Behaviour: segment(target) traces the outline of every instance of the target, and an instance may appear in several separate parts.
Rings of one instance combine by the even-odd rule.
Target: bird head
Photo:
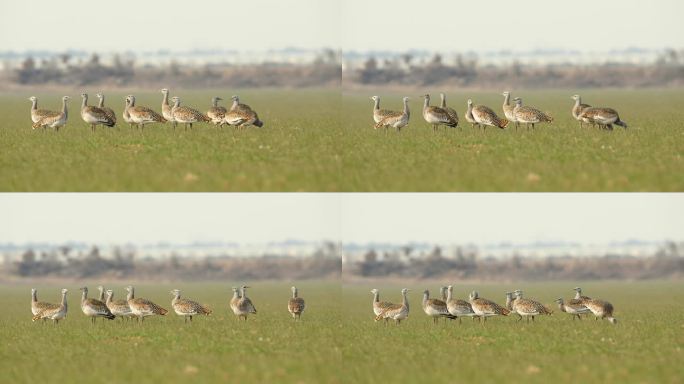
[[[31,101],[32,101],[32,102],[37,100],[37,97],[33,96],[32,96],[27,99]]]
[[[559,304],[563,304],[563,298],[559,298],[555,299],[555,302]]]
[[[401,293],[405,295],[406,294],[410,291],[408,288],[403,288],[401,291]]]
[[[375,96],[371,96],[370,99],[374,100],[372,101],[377,101],[379,98],[379,96],[373,95]]]
[[[62,294],[66,294],[68,291],[68,289],[64,288],[61,290]]]
[[[580,96],[576,94],[572,96],[571,95],[571,99],[575,100],[575,101],[579,99],[580,97]]]
[[[506,91],[502,92],[502,95],[505,96],[509,96],[510,94],[510,92],[509,91]]]
[[[377,294],[378,293],[378,289],[374,289],[376,288],[370,290],[372,291],[369,291],[373,294]]]
[[[163,88],[162,90],[161,88],[161,93],[163,94],[167,94],[169,93],[169,89],[165,88]]]
[[[171,294],[175,296],[180,295],[180,290],[178,289],[174,289],[170,291],[170,295]]]
[[[102,99],[103,98],[103,94],[101,93],[96,93],[96,97],[99,99]]]
[[[473,104],[473,101],[470,99],[467,100],[467,105],[469,105],[469,106]]]

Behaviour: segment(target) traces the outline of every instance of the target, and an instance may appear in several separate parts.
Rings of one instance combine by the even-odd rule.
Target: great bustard
[[[534,322],[535,316],[546,315],[550,315],[552,312],[541,303],[535,300],[523,298],[523,293],[521,290],[517,290],[513,293],[515,293],[516,299],[512,302],[512,306],[513,312],[517,313],[520,317],[519,322],[523,316],[526,317],[526,321],[529,322],[530,316]]]
[[[187,323],[189,317],[191,323],[193,316],[202,315],[209,315],[213,312],[208,307],[197,302],[192,300],[188,299],[181,298],[181,291],[178,289],[174,289],[169,292],[174,296],[171,302],[172,307],[178,316],[184,316],[184,322]]]
[[[377,316],[381,314],[388,306],[392,305],[392,303],[384,301],[380,301],[379,298],[379,290],[377,289],[372,289],[371,292],[373,295],[372,307],[374,315]],[[384,318],[386,323],[389,318],[388,318]]]
[[[31,311],[33,315],[37,315],[39,313],[43,310],[50,307],[52,304],[47,303],[38,301],[37,296],[37,291],[34,287],[31,290]],[[45,318],[42,319],[45,320]]]
[[[485,323],[488,317],[501,315],[508,316],[510,312],[509,310],[490,300],[479,297],[479,293],[477,291],[473,291],[469,296],[469,301],[476,316],[481,319],[484,318]]]
[[[105,100],[105,96],[101,93],[97,93],[96,96],[99,100],[98,104],[98,108],[102,109],[108,117],[112,120],[115,125],[117,121],[117,119],[115,113],[111,108],[105,106],[104,104]]]
[[[225,115],[224,122],[232,126],[235,126],[239,129],[252,125],[258,127],[263,127],[263,122],[259,118],[256,112],[250,108],[247,104],[240,104],[238,96],[232,96],[233,103],[229,111]]]
[[[33,129],[44,127],[42,128],[48,127],[53,128],[58,132],[59,128],[66,125],[68,119],[68,115],[67,102],[70,98],[69,96],[62,96],[62,108],[61,112],[50,111],[46,111],[41,118],[32,125]]]
[[[207,122],[211,121],[208,117],[197,110],[189,107],[181,106],[180,103],[180,97],[174,96],[172,99],[173,103],[172,112],[173,117],[175,122],[184,124],[186,131],[189,124],[191,130],[193,123],[202,122]]]
[[[166,119],[162,116],[148,107],[140,106],[136,106],[135,103],[136,100],[134,95],[128,95],[126,98],[126,114],[128,114],[131,123],[135,124],[139,128],[144,128],[144,124],[157,123],[165,123]]]
[[[116,317],[111,312],[104,302],[96,299],[88,298],[88,287],[83,287],[79,289],[82,291],[81,306],[82,312],[87,316],[91,318],[91,322],[94,324],[97,317],[103,317],[112,320]]]
[[[68,309],[66,296],[68,291],[67,289],[62,289],[61,292],[62,296],[60,304],[46,304],[44,308],[32,317],[32,320],[35,321],[42,319],[50,319],[54,321],[54,324],[56,324],[62,319],[66,317]]]
[[[129,113],[130,100],[135,96],[131,95],[128,95],[124,98],[125,102],[125,106],[122,112],[122,116],[124,121],[129,124],[129,128],[132,128],[133,124],[134,124]]]
[[[473,105],[472,99],[468,99],[467,104],[468,108],[466,113],[472,115],[473,119],[477,124],[482,126],[485,131],[487,126],[497,127],[503,129],[507,126],[508,120],[499,118],[494,111],[490,108],[486,106],[482,105]]]
[[[506,302],[505,306],[511,313],[515,313],[517,315],[520,321],[523,317],[513,310],[513,304],[517,298],[513,297],[514,293],[515,292],[507,292],[505,293],[506,297]]]
[[[444,93],[440,93],[441,102],[440,104],[440,108],[441,108],[447,112],[447,113],[453,121],[455,121],[456,125],[458,125],[459,120],[457,112],[452,108],[447,106],[446,103],[446,97]]]
[[[53,112],[48,110],[42,109],[38,109],[37,101],[37,97],[33,96],[32,96],[28,99],[32,102],[31,113],[31,117],[32,123],[36,123],[37,122],[43,118],[49,115],[58,112]]]
[[[232,287],[233,293],[233,295],[229,302],[229,305],[232,311],[237,315],[238,313],[237,305],[241,297],[240,293],[240,289],[237,287]]]
[[[464,114],[465,120],[471,124],[471,128],[473,128],[474,129],[477,124],[478,128],[482,128],[482,127],[474,118],[472,112],[472,103],[469,99],[469,102],[465,113]]]
[[[516,131],[519,125],[515,117],[514,110],[514,106],[510,104],[510,93],[509,91],[505,91],[501,94],[504,96],[504,100],[502,108],[504,113],[504,116],[511,122],[515,123]]]
[[[606,301],[598,299],[591,299],[583,302],[584,306],[590,310],[594,315],[597,320],[605,318],[613,324],[617,324],[617,319],[613,317],[614,308],[612,304]]]
[[[306,307],[304,299],[298,296],[298,290],[294,285],[291,289],[292,293],[292,297],[288,301],[288,310],[295,320],[299,320]]]
[[[106,296],[105,303],[114,316],[120,317],[123,321],[124,318],[129,319],[133,314],[128,304],[127,300],[120,299],[118,300],[113,300],[113,290],[109,289],[106,292]]]
[[[402,320],[406,319],[409,315],[409,303],[407,298],[407,294],[410,289],[404,288],[401,290],[402,298],[402,304],[389,304],[381,313],[376,316],[375,320],[378,321],[382,319],[394,319],[398,326]]]
[[[384,117],[373,126],[376,129],[383,127],[388,128],[395,128],[398,133],[402,128],[409,124],[410,114],[408,104],[409,98],[404,96],[403,101],[403,110],[399,112],[383,110],[385,113]]]
[[[575,304],[565,303],[563,298],[559,298],[554,301],[557,303],[560,310],[571,315],[574,321],[576,316],[580,321],[581,319],[580,314],[588,313],[591,311],[587,307],[582,304]]]
[[[206,114],[211,120],[214,125],[219,125],[221,128],[225,123],[224,119],[227,112],[226,108],[218,105],[218,101],[224,100],[221,98],[216,96],[211,99],[212,106],[209,109]]]
[[[573,290],[575,291],[575,295],[573,299],[569,302],[579,304],[583,304],[584,301],[591,300],[591,298],[582,294],[582,290],[581,287],[575,287]]]
[[[96,125],[104,125],[110,127],[114,127],[115,123],[101,108],[87,105],[88,98],[88,94],[83,93],[81,94],[82,100],[81,109],[80,113],[83,120],[91,126],[91,129],[94,133]]]
[[[378,96],[372,96],[370,99],[374,101],[373,114],[373,119],[376,124],[383,120],[386,117],[392,114],[396,114],[396,112],[384,109],[380,109],[380,97]]]
[[[583,122],[580,116],[584,109],[589,108],[592,106],[581,102],[581,96],[576,94],[576,95],[571,96],[571,97],[575,102],[571,111],[573,118],[579,121],[580,128],[584,127],[583,126]],[[593,122],[592,125],[594,125]]]
[[[461,317],[472,317],[474,321],[475,313],[472,308],[471,304],[467,301],[453,298],[453,286],[449,285],[447,288],[447,292],[446,303],[448,312],[459,319],[459,323],[461,323]]]
[[[457,318],[450,314],[444,301],[437,299],[430,299],[430,295],[429,290],[425,289],[423,293],[422,307],[425,313],[433,319],[433,323],[438,323],[438,318],[443,317],[453,319]]]
[[[128,293],[127,296],[127,301],[133,315],[143,322],[145,317],[150,316],[156,315],[160,315],[164,316],[168,311],[156,304],[149,300],[142,298],[135,298],[135,291],[133,286],[127,286],[126,289]]]
[[[453,118],[445,109],[438,107],[434,106],[430,106],[430,98],[429,94],[423,95],[424,99],[424,103],[422,112],[424,117],[425,121],[432,125],[434,132],[438,129],[439,125],[444,125],[447,127],[456,127],[458,124],[458,120]]]
[[[531,125],[533,130],[535,128],[535,124],[547,122],[552,122],[553,118],[547,114],[535,108],[528,106],[522,106],[522,99],[519,97],[515,97],[514,100],[516,104],[514,110],[515,119],[516,123],[522,123],[526,124],[527,128]]]
[[[174,119],[172,111],[172,107],[169,103],[169,89],[164,88],[160,90],[163,95],[162,103],[161,107],[162,115],[167,121],[167,122],[171,122],[175,130],[177,124]]]
[[[243,317],[246,322],[249,314],[256,314],[257,311],[251,300],[246,296],[246,289],[250,287],[244,285],[240,287],[240,296],[235,305],[233,309],[234,314],[236,315],[238,320]]]
[[[583,109],[579,117],[584,122],[597,124],[600,128],[613,130],[613,124],[627,128],[627,124],[621,120],[617,111],[611,108],[606,108],[591,107]]]

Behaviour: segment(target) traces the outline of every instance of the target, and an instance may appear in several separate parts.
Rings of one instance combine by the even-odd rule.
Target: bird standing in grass
[[[580,314],[588,313],[591,311],[587,307],[581,304],[577,304],[565,303],[563,298],[559,298],[554,301],[558,304],[559,309],[563,312],[570,314],[574,322],[576,316],[580,321],[581,319]]]
[[[407,298],[407,294],[410,289],[404,288],[401,290],[402,298],[402,304],[390,304],[379,314],[375,317],[375,321],[378,321],[382,319],[394,319],[398,326],[404,319],[408,318],[409,314],[409,303]]]
[[[433,323],[437,325],[438,318],[442,317],[452,319],[457,318],[448,312],[446,303],[444,301],[437,299],[430,299],[430,295],[429,290],[425,289],[423,293],[422,306],[425,313],[433,319]]]
[[[33,123],[36,123],[44,117],[48,116],[48,115],[56,113],[48,110],[42,109],[38,109],[38,104],[37,97],[33,96],[32,96],[28,99],[32,102],[31,113],[31,119]]]
[[[528,323],[530,316],[534,322],[535,316],[546,315],[550,315],[552,312],[542,304],[536,300],[528,299],[523,299],[523,293],[521,290],[517,290],[513,293],[515,293],[516,299],[512,302],[512,306],[513,312],[517,313],[521,317],[518,321],[525,317]]]
[[[117,121],[116,116],[114,112],[111,108],[105,106],[104,104],[105,100],[105,96],[101,93],[97,93],[96,96],[99,100],[98,104],[98,108],[99,108],[104,111],[107,116],[114,124],[115,125]]]
[[[42,127],[44,128],[48,127],[53,128],[58,132],[61,127],[66,125],[68,118],[68,112],[67,103],[70,98],[69,96],[62,96],[62,108],[61,112],[51,111],[45,111],[41,117],[32,125],[33,130],[34,129]]]
[[[246,323],[249,314],[257,314],[257,311],[251,300],[246,296],[246,289],[250,287],[244,285],[240,287],[240,296],[236,303],[235,307],[233,310],[238,320],[243,317]]]
[[[383,110],[385,113],[384,117],[373,126],[376,129],[383,127],[388,128],[395,128],[398,133],[402,128],[408,125],[410,117],[410,113],[408,105],[409,98],[404,96],[403,101],[403,110],[400,112],[398,112]]]
[[[447,112],[447,113],[450,117],[456,124],[457,127],[458,125],[459,120],[457,112],[452,108],[447,106],[446,103],[446,97],[444,93],[440,93],[441,102],[440,104],[440,108],[441,108]]]
[[[514,110],[515,106],[510,105],[510,93],[509,91],[505,91],[501,94],[504,96],[504,100],[502,108],[504,113],[505,118],[509,120],[510,122],[514,122],[516,131],[519,125],[515,117]]]
[[[614,308],[612,304],[606,301],[598,299],[591,299],[583,302],[584,306],[590,310],[595,316],[596,320],[601,319],[606,319],[613,324],[617,324],[617,319],[613,315]]]
[[[372,306],[374,315],[377,316],[381,314],[385,309],[391,305],[392,305],[392,303],[384,301],[380,301],[379,298],[379,290],[377,289],[372,289],[371,292],[373,295],[373,299]],[[386,323],[390,319],[386,317],[384,319]]]
[[[34,287],[31,290],[32,301],[31,299],[31,311],[34,316],[41,312],[43,310],[50,307],[52,304],[47,303],[38,301],[37,296],[37,291]],[[45,318],[42,319],[45,320]]]
[[[370,99],[374,101],[373,114],[373,119],[376,124],[383,120],[384,118],[389,116],[390,115],[396,114],[396,112],[384,109],[380,109],[380,97],[378,96],[373,96]]]
[[[178,316],[184,316],[184,322],[187,323],[188,319],[192,322],[193,316],[202,315],[209,315],[213,312],[208,307],[197,302],[192,300],[188,299],[181,298],[181,292],[178,288],[170,291],[173,296],[171,303],[172,307]]]
[[[133,314],[128,304],[127,300],[113,300],[113,290],[109,289],[110,290],[106,290],[106,296],[105,303],[114,316],[120,317],[123,321],[124,317],[128,320]]]
[[[434,132],[438,129],[439,125],[445,125],[445,127],[456,127],[458,124],[458,118],[454,119],[452,115],[444,109],[439,107],[434,106],[430,106],[430,98],[429,94],[423,95],[424,99],[423,114],[425,121],[432,125]]]
[[[180,103],[180,97],[174,96],[172,99],[173,102],[172,113],[174,121],[175,122],[184,124],[186,131],[188,126],[188,124],[192,130],[193,123],[202,122],[207,122],[211,121],[209,117],[203,114],[197,110],[189,107],[181,106]]]
[[[225,123],[224,119],[227,112],[226,108],[218,105],[218,101],[224,100],[219,97],[213,97],[211,100],[212,105],[209,109],[206,114],[211,120],[214,125],[219,125],[221,128]]]
[[[613,130],[613,124],[627,128],[627,124],[621,120],[617,111],[611,108],[604,108],[590,107],[582,110],[579,117],[584,122],[597,124],[599,128]]]
[[[61,290],[62,298],[60,304],[46,304],[39,312],[32,317],[32,321],[36,321],[42,319],[49,319],[53,320],[56,326],[60,320],[66,317],[68,309],[66,296],[68,291],[66,288]]]
[[[449,285],[447,288],[447,292],[446,303],[448,312],[459,319],[459,323],[461,323],[461,317],[472,317],[474,322],[475,313],[470,303],[464,300],[453,298],[453,286]]]
[[[485,323],[488,317],[501,315],[508,316],[510,312],[509,310],[488,299],[480,298],[478,291],[473,291],[469,296],[469,301],[476,316],[481,319],[484,318]]]
[[[516,104],[513,111],[514,113],[516,123],[525,123],[528,129],[531,124],[532,129],[535,129],[535,124],[547,122],[552,122],[553,118],[547,114],[535,108],[528,106],[522,106],[522,99],[517,96],[514,100]]]
[[[112,127],[115,125],[115,121],[102,109],[98,107],[92,106],[87,106],[88,98],[88,94],[83,93],[81,94],[82,100],[81,111],[80,111],[82,119],[91,126],[91,131],[95,132],[95,127],[98,125],[104,125],[108,127]]]
[[[148,107],[140,106],[135,106],[136,99],[134,95],[128,95],[126,98],[126,107],[124,113],[124,119],[126,120],[127,115],[131,123],[136,125],[139,128],[144,129],[144,125],[154,123],[165,123],[167,120],[162,116]]]
[[[112,320],[116,317],[111,312],[104,302],[96,299],[88,298],[88,287],[83,287],[79,289],[82,291],[81,306],[82,312],[87,316],[91,318],[91,322],[95,324],[96,317],[101,317]]]
[[[288,302],[288,310],[293,317],[295,321],[300,319],[302,314],[306,308],[304,299],[298,296],[298,290],[295,286],[291,287],[292,295]]]
[[[127,297],[127,301],[133,315],[137,317],[141,322],[144,322],[144,318],[149,316],[160,315],[164,316],[169,312],[163,308],[149,300],[142,298],[135,298],[135,289],[132,285],[125,288],[128,292]]]
[[[486,106],[482,105],[474,105],[471,99],[468,99],[467,103],[468,107],[466,114],[466,119],[468,116],[472,116],[473,120],[485,130],[486,130],[486,126],[490,126],[497,127],[503,129],[507,126],[508,120],[499,118],[494,111],[490,108]]]
[[[172,107],[169,103],[169,89],[165,88],[160,90],[163,95],[162,104],[161,106],[162,115],[167,121],[172,123],[173,128],[175,129],[177,124],[173,116]]]
[[[592,106],[581,102],[581,96],[576,94],[571,97],[575,102],[571,111],[573,118],[574,118],[578,121],[581,129],[583,127],[582,123],[583,123],[582,119],[580,117],[584,109],[589,108]]]

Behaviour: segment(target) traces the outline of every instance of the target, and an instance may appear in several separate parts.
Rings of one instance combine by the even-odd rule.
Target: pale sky
[[[425,241],[439,243],[484,243],[501,242],[524,243],[538,241],[572,241],[589,244],[603,244],[630,239],[653,241],[669,240],[684,241],[684,194],[587,194],[563,193],[547,194],[477,193],[437,194],[375,193],[335,194],[331,193],[297,194],[292,193],[272,194],[247,193],[243,194],[127,194],[121,193],[107,194],[38,194],[23,193],[19,194],[0,194],[0,243],[42,241],[54,242],[79,241],[98,243],[153,243],[159,241],[182,243],[197,241],[227,241],[245,244],[295,239],[310,241],[335,240],[360,243]]]
[[[436,0],[431,1],[363,0],[343,0],[344,30],[342,37],[342,50],[384,50],[403,51],[412,48],[434,51],[477,51],[506,49],[516,51],[544,48],[577,49],[583,51],[608,51],[615,48],[636,47],[645,48],[684,47],[684,23],[680,20],[684,10],[684,2],[677,0],[577,0],[565,1],[543,0],[480,0],[472,1]]]
[[[315,49],[325,47],[339,48],[339,0],[248,0],[244,1],[206,0],[179,1],[171,0],[124,0],[110,1],[68,0],[64,1],[46,0],[2,0],[0,4],[0,50],[24,51],[31,49],[46,49],[60,51],[71,48],[102,51],[147,50],[168,49],[172,50],[207,49],[229,49],[261,51],[273,48],[298,47]]]

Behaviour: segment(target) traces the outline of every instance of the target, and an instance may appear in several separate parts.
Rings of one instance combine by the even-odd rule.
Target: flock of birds
[[[168,310],[147,299],[135,297],[135,288],[131,286],[126,287],[127,294],[126,299],[114,300],[112,290],[99,285],[99,299],[88,298],[88,287],[82,287],[81,310],[94,324],[97,317],[112,320],[118,317],[127,319],[133,317],[140,322],[144,322],[145,317],[159,315],[163,316],[167,314]],[[32,299],[31,303],[32,321],[51,319],[56,324],[67,316],[67,288],[61,290],[62,297],[60,304],[55,304],[38,301],[36,288],[31,290]],[[170,291],[172,297],[171,306],[177,315],[184,317],[184,322],[192,322],[193,316],[209,315],[213,312],[210,308],[196,301],[181,297],[181,292],[178,288]],[[233,287],[233,295],[229,302],[229,307],[238,319],[243,319],[247,321],[248,316],[257,313],[255,306],[246,293],[247,286]],[[294,285],[291,289],[292,295],[288,302],[288,310],[295,321],[299,320],[306,307],[304,299],[298,296],[298,290]]]
[[[195,123],[212,123],[220,127],[227,124],[242,129],[249,126],[263,127],[263,123],[259,118],[257,114],[249,105],[241,103],[237,95],[232,96],[232,104],[229,109],[218,105],[222,98],[213,96],[210,107],[205,114],[191,107],[181,106],[181,97],[175,96],[171,98],[173,104],[169,104],[169,90],[165,88],[161,90],[162,95],[161,114],[148,107],[137,105],[135,95],[126,95],[125,100],[125,106],[121,116],[130,127],[134,125],[139,128],[143,128],[146,124],[171,122],[175,130],[177,124],[184,124],[186,130]],[[70,97],[62,96],[62,111],[52,111],[38,108],[38,98],[32,95],[29,99],[32,103],[31,110],[32,129],[41,128],[52,128],[58,131],[61,127],[65,126],[68,120],[68,108],[67,103]],[[104,106],[105,98],[102,93],[96,93],[99,100],[98,106],[88,105],[88,94],[81,93],[82,102],[80,112],[82,120],[91,126],[93,132],[97,125],[113,127],[117,124],[117,118],[115,113],[111,108]]]
[[[433,318],[433,323],[437,323],[439,318],[452,319],[459,319],[459,323],[462,317],[471,317],[485,323],[488,317],[497,316],[508,316],[512,313],[519,315],[518,322],[525,316],[527,323],[531,317],[533,322],[536,316],[549,315],[554,312],[539,301],[523,297],[523,291],[506,292],[506,302],[505,306],[500,305],[493,301],[480,297],[477,291],[470,292],[469,300],[457,299],[453,297],[453,286],[441,287],[441,299],[430,298],[429,290],[423,291],[422,308],[426,315]],[[560,311],[570,314],[573,319],[581,319],[580,315],[591,313],[598,319],[607,319],[611,324],[616,324],[617,320],[613,316],[613,307],[611,303],[600,299],[594,299],[582,295],[581,287],[575,287],[575,297],[565,302],[563,298],[555,299]],[[397,325],[409,316],[409,304],[407,296],[409,289],[405,288],[401,290],[402,302],[398,304],[380,301],[378,289],[371,290],[373,297],[372,306],[376,321],[384,320],[386,325],[388,320],[395,320]]]
[[[489,126],[505,129],[510,122],[514,122],[517,131],[520,124],[525,124],[528,129],[536,124],[552,122],[554,117],[534,107],[522,105],[522,99],[518,97],[514,98],[515,105],[510,104],[510,92],[506,91],[501,94],[505,97],[502,108],[505,118],[500,117],[490,108],[484,105],[477,105],[469,98],[467,102],[467,109],[464,115],[466,121],[470,123],[473,128],[477,126],[485,129]],[[621,120],[617,111],[611,108],[601,107],[593,107],[587,104],[582,104],[580,95],[574,95],[570,98],[576,101],[571,110],[572,115],[579,123],[581,129],[584,123],[604,129],[613,130],[613,124],[627,128],[627,124]],[[398,132],[410,122],[410,112],[408,104],[409,97],[403,97],[403,109],[399,111],[380,109],[380,96],[373,96],[370,98],[374,101],[373,116],[375,129],[382,128],[395,128]],[[452,108],[446,105],[446,96],[442,92],[440,106],[430,106],[430,94],[423,95],[424,101],[422,112],[423,117],[426,122],[432,125],[434,132],[441,125],[448,127],[457,127],[459,123],[458,113]]]

